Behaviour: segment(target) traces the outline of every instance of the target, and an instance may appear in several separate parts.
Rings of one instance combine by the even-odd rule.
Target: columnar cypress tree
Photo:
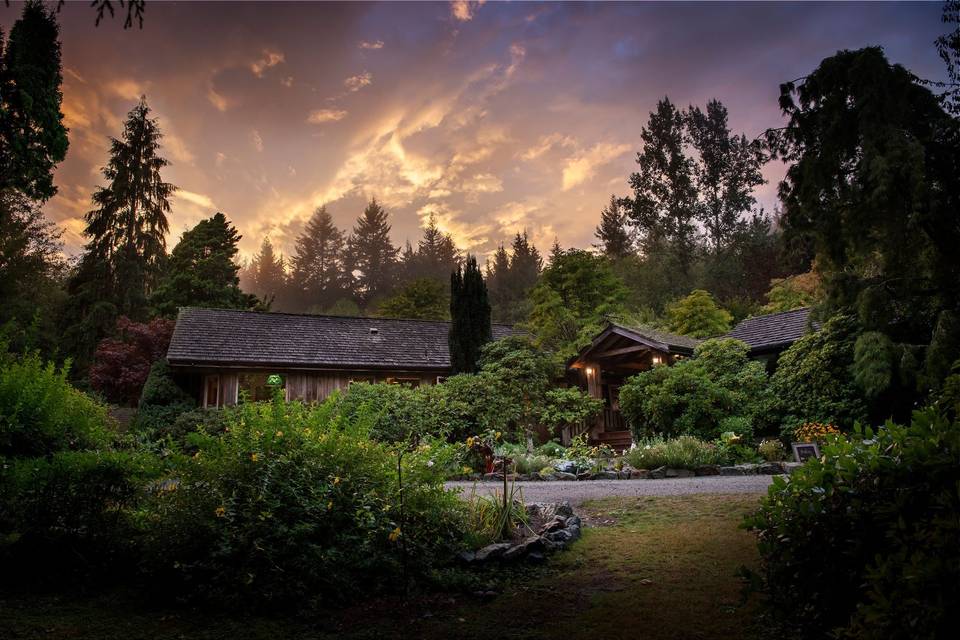
[[[468,255],[464,269],[459,268],[451,274],[451,300],[450,304],[451,322],[449,333],[449,349],[453,373],[471,373],[476,371],[481,348],[492,339],[491,318],[491,308],[489,303],[487,289],[475,257]]]

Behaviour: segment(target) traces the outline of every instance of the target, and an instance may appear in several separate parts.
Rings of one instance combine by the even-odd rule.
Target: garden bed
[[[751,463],[727,466],[713,465],[703,465],[693,469],[660,467],[653,470],[628,468],[603,470],[595,472],[572,473],[562,472],[521,474],[513,473],[508,474],[507,479],[513,481],[527,482],[534,481],[575,481],[660,479],[717,476],[772,475],[790,474],[801,464],[793,462],[764,462],[755,464]],[[455,481],[492,481],[503,482],[503,474],[498,472],[484,474],[474,473],[455,476],[449,479]]]

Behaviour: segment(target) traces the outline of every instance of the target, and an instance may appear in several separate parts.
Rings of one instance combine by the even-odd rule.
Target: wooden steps
[[[632,436],[629,430],[624,430],[620,431],[615,431],[603,432],[599,434],[593,444],[606,444],[616,451],[621,452],[629,448],[632,444]]]

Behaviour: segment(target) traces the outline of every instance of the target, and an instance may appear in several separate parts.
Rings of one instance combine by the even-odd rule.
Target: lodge
[[[271,397],[266,378],[272,375],[281,375],[287,400],[321,401],[335,390],[344,389],[354,382],[381,382],[411,385],[435,384],[451,374],[447,322],[257,312],[219,309],[183,308],[179,313],[166,358],[179,384],[193,396],[201,407],[215,407],[236,404],[242,393],[254,401]],[[492,329],[494,340],[514,333],[512,326],[494,324]]]

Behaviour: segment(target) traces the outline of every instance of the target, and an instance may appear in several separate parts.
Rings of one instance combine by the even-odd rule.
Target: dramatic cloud
[[[307,118],[307,122],[313,124],[320,124],[329,122],[333,122],[341,120],[348,115],[347,111],[339,109],[320,109],[311,111]]]
[[[682,106],[718,98],[728,107],[733,129],[752,137],[783,122],[777,101],[779,83],[804,75],[839,49],[882,44],[888,56],[925,78],[942,79],[943,66],[931,44],[942,29],[936,3],[859,5],[750,3],[738,6],[706,4],[442,3],[234,3],[156,3],[140,31],[93,27],[83,3],[67,3],[61,12],[64,69],[63,110],[71,148],[55,174],[59,192],[43,209],[63,230],[67,250],[75,255],[83,246],[84,215],[108,157],[109,139],[120,135],[125,116],[144,94],[164,134],[161,153],[172,162],[162,175],[180,188],[172,200],[170,244],[197,221],[222,210],[240,230],[242,255],[249,258],[267,234],[287,256],[312,212],[325,203],[340,228],[350,229],[371,196],[383,202],[390,213],[394,243],[416,242],[430,216],[464,248],[483,258],[525,229],[544,252],[556,238],[564,246],[590,247],[599,213],[612,194],[625,196],[648,114],[665,94]],[[768,164],[758,198],[771,210],[784,165]],[[0,6],[0,26],[7,34],[17,12]]]
[[[371,84],[373,80],[372,74],[368,72],[365,72],[361,74],[347,78],[344,82],[344,86],[351,92],[355,92]]]

